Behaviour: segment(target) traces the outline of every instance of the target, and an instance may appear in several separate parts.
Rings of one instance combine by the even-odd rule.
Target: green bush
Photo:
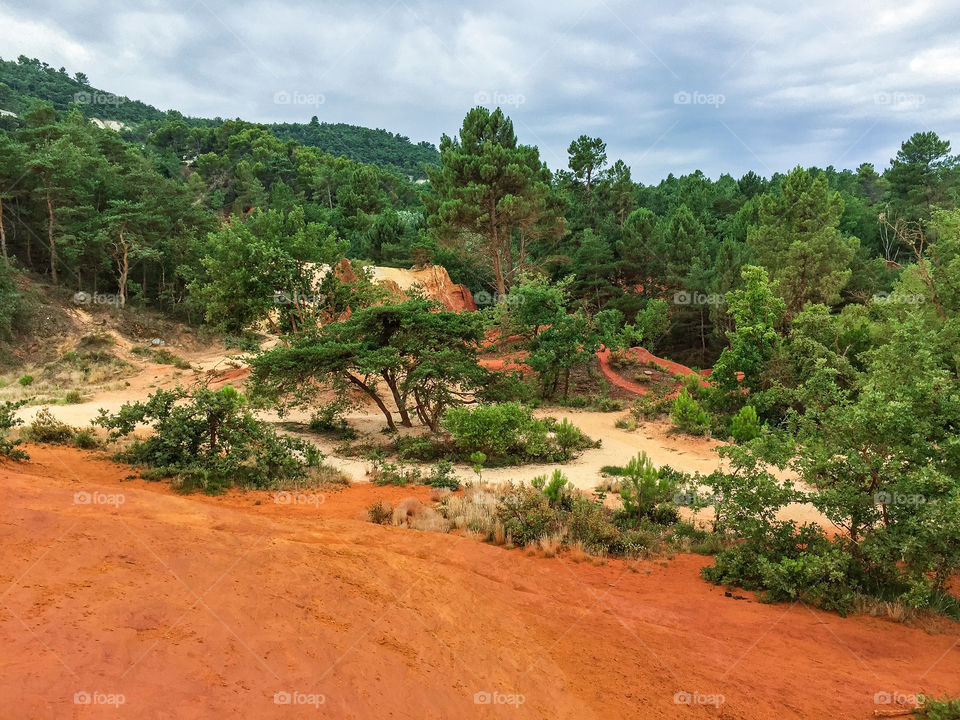
[[[179,369],[192,369],[190,363],[165,349],[157,350],[152,356],[156,363],[173,365],[175,367]]]
[[[601,412],[616,412],[624,410],[624,402],[606,397],[602,397],[594,403],[594,410]]]
[[[496,512],[497,518],[515,544],[526,545],[537,541],[542,538],[559,533],[562,528],[561,516],[557,509],[553,508],[547,496],[532,486],[510,484],[497,506]]]
[[[25,374],[19,378],[18,383],[23,387],[27,387],[33,384],[34,380],[35,380],[33,376],[28,374]]]
[[[54,417],[48,408],[43,408],[37,414],[34,420],[23,430],[23,437],[30,442],[49,444],[64,444],[72,441],[76,430]]]
[[[754,407],[750,405],[745,405],[737,414],[733,416],[730,426],[730,435],[739,443],[744,443],[754,439],[760,435],[761,430],[760,425],[756,411]]]
[[[717,555],[712,566],[703,568],[701,572],[706,579],[718,584],[731,585],[758,592],[769,602],[799,601],[845,614],[852,609],[859,588],[865,588],[865,579],[842,546],[827,539],[817,525],[798,525],[792,521],[779,521],[767,523],[748,522],[739,524],[741,540]],[[745,490],[744,495],[762,496],[762,492]],[[735,498],[730,498],[730,502],[740,502]]]
[[[413,483],[418,483],[422,479],[420,471],[415,468],[410,468],[402,463],[394,463],[378,457],[373,462],[371,477],[372,482],[377,485],[394,485],[403,486]]]
[[[344,417],[345,408],[343,402],[335,401],[321,406],[312,413],[308,426],[311,431],[317,434],[332,434],[341,439],[348,440],[356,437],[356,432],[347,423]]]
[[[73,438],[73,442],[76,447],[80,449],[93,449],[99,447],[100,443],[92,429],[85,428],[76,431]]]
[[[84,398],[82,394],[79,390],[70,390],[65,394],[64,399],[64,404],[78,404],[84,402]]]
[[[669,397],[661,396],[648,395],[637,398],[634,402],[630,412],[637,421],[656,419],[670,413],[672,406],[672,402]]]
[[[443,421],[446,429],[451,433],[455,451],[463,456],[478,451],[499,462],[511,462],[539,460],[564,462],[572,458],[583,449],[595,444],[577,428],[565,419],[559,422],[552,418],[540,420],[533,417],[530,409],[518,403],[513,402],[493,405],[479,405],[473,408],[455,408],[448,411]]]
[[[694,435],[703,435],[710,426],[710,415],[702,409],[697,400],[690,395],[687,390],[683,388],[674,400],[671,418],[677,428],[683,432]]]
[[[170,391],[158,390],[145,401],[125,405],[113,416],[102,410],[95,423],[109,430],[111,440],[130,435],[141,424],[151,425],[155,433],[144,440],[136,442],[120,454],[121,459],[151,468],[163,475],[178,478],[182,489],[198,487],[213,491],[236,484],[264,488],[281,481],[303,479],[310,469],[320,466],[322,454],[313,446],[298,439],[279,435],[272,428],[253,417],[246,398],[231,386],[216,391],[203,387],[190,391],[180,388]]]
[[[568,533],[568,540],[572,543],[581,543],[588,552],[613,552],[621,544],[619,539],[621,532],[610,520],[609,513],[599,504],[581,496],[577,496],[573,499],[570,513],[567,519]]]
[[[502,456],[523,449],[524,433],[528,432],[535,422],[529,409],[516,402],[496,404],[482,404],[472,408],[455,408],[448,411],[444,419],[444,425],[451,434],[456,448],[466,453],[480,451],[492,456]]]
[[[573,486],[559,469],[555,469],[549,478],[545,475],[536,476],[531,482],[532,486],[543,493],[552,507],[565,506],[569,506]]]
[[[460,481],[454,471],[453,462],[444,459],[437,462],[432,468],[426,479],[426,483],[432,487],[453,490],[459,489],[460,485]]]
[[[226,335],[221,339],[225,348],[238,350],[242,352],[254,353],[260,350],[260,343],[257,337],[253,336],[239,335]]]
[[[525,380],[523,374],[518,372],[508,374],[504,373],[495,374],[492,381],[476,393],[476,400],[486,403],[503,403],[515,401],[528,405],[536,399],[537,391],[535,386]]]
[[[12,441],[8,439],[9,431],[17,426],[22,425],[22,420],[15,415],[16,411],[25,405],[27,401],[23,400],[16,402],[6,401],[0,404],[0,456],[16,460],[29,460],[29,455],[16,447],[20,444],[20,440]]]
[[[627,463],[620,476],[620,497],[623,504],[622,515],[630,524],[636,523],[645,517],[659,524],[669,524],[676,521],[676,511],[672,508],[659,507],[671,501],[677,492],[677,484],[671,477],[661,477],[661,473],[653,464],[645,452],[641,452]]]
[[[960,720],[960,698],[950,698],[945,696],[938,699],[926,699],[920,708],[917,709],[915,717],[927,720]]]
[[[418,436],[402,436],[397,438],[393,443],[394,449],[401,459],[410,460],[430,461],[436,459],[440,454],[440,450],[433,441],[429,435],[420,435]]]

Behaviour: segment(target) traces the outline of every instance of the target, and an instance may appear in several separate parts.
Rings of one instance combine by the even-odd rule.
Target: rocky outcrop
[[[373,280],[400,298],[406,297],[409,290],[415,286],[420,286],[427,296],[439,302],[448,311],[475,311],[477,307],[472,293],[466,286],[453,283],[446,269],[441,266],[429,265],[419,269],[405,269],[376,266],[371,268]],[[336,273],[346,282],[356,281],[356,276],[348,259],[342,259],[336,269]]]

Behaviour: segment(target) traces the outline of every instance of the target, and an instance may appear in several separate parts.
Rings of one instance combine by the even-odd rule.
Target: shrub
[[[615,423],[615,428],[631,431],[636,430],[637,426],[637,421],[632,417],[628,416],[624,416],[617,419]]]
[[[754,407],[750,405],[745,405],[737,414],[733,416],[730,426],[730,435],[739,443],[744,443],[754,439],[759,436],[761,431],[760,425],[756,411]]]
[[[670,501],[676,493],[677,483],[670,477],[661,477],[661,473],[656,469],[644,451],[627,462],[620,477],[620,497],[623,504],[622,514],[629,523],[635,523],[644,517],[663,524],[669,524],[676,521],[676,509],[660,509],[661,505]]]
[[[600,412],[615,412],[622,411],[624,407],[624,402],[606,397],[602,397],[594,403],[594,409]]]
[[[22,420],[15,415],[16,411],[25,405],[27,401],[23,400],[16,402],[6,401],[0,404],[0,456],[16,460],[29,460],[29,455],[16,447],[20,444],[20,440],[12,441],[8,439],[9,431],[15,427],[22,424]]]
[[[797,529],[793,523],[785,523],[769,532],[759,533],[719,553],[715,558],[713,567],[704,567],[701,572],[705,578],[719,584],[733,585],[761,593],[762,597],[769,602],[800,601],[845,614],[853,608],[856,597],[854,589],[856,573],[848,554],[825,538],[817,527],[807,526]]]
[[[76,447],[80,449],[93,449],[99,447],[100,443],[92,429],[85,428],[76,431],[73,438],[73,442]]]
[[[502,456],[523,447],[523,437],[530,429],[535,422],[529,409],[516,402],[496,404],[481,404],[474,408],[455,408],[448,411],[444,419],[444,425],[451,434],[456,448],[467,453],[480,451],[493,456]]]
[[[516,401],[527,405],[534,400],[537,393],[536,387],[524,379],[522,373],[517,372],[512,374],[501,373],[494,375],[493,380],[477,392],[476,399],[485,403],[502,403]]]
[[[403,436],[399,437],[394,441],[393,446],[401,459],[428,461],[433,460],[440,455],[440,451],[429,435],[420,435],[418,436]]]
[[[370,521],[376,524],[386,524],[392,521],[393,513],[393,507],[388,503],[386,503],[382,500],[378,500],[369,506],[367,510],[368,516]]]
[[[23,437],[30,442],[52,444],[63,444],[69,442],[73,439],[76,430],[54,417],[48,408],[43,408],[37,414],[34,420],[24,430]]]
[[[33,375],[25,374],[19,378],[18,383],[23,387],[27,387],[33,384],[34,380]]]
[[[563,462],[575,457],[578,451],[595,444],[566,419],[559,422],[552,418],[540,420],[533,417],[530,409],[518,403],[504,403],[497,405],[480,405],[473,408],[456,408],[448,411],[444,419],[444,425],[451,434],[455,450],[462,454],[481,452],[491,459],[510,462],[537,460]]]
[[[371,476],[372,482],[377,485],[394,485],[403,486],[421,481],[421,474],[419,470],[415,468],[408,468],[404,463],[392,463],[382,458],[378,458],[373,461]]]
[[[427,485],[437,488],[443,488],[453,490],[459,489],[460,485],[460,481],[454,472],[453,463],[448,460],[439,460],[432,468],[426,480]]]
[[[668,397],[663,396],[659,397],[648,395],[636,399],[630,412],[637,421],[656,419],[670,413],[672,402]]]
[[[294,480],[306,477],[309,469],[320,467],[322,455],[317,448],[298,439],[279,435],[272,428],[253,417],[245,397],[231,386],[216,391],[202,387],[189,392],[181,388],[170,391],[157,390],[147,401],[124,405],[114,416],[102,410],[95,423],[109,430],[111,441],[129,435],[142,423],[153,427],[154,434],[145,440],[136,442],[120,455],[122,459],[151,468],[166,476],[179,477],[182,489],[200,488],[218,490],[236,483],[263,488],[285,480]]]
[[[568,506],[570,501],[571,493],[573,486],[559,469],[555,469],[549,478],[545,475],[536,476],[531,482],[532,486],[543,493],[552,507],[564,506]]]
[[[163,350],[157,350],[153,355],[154,361],[159,363],[162,365],[171,365],[182,370],[190,370],[190,363],[166,349]]]
[[[678,429],[688,434],[703,435],[710,426],[710,417],[707,412],[703,410],[697,401],[683,388],[674,400],[671,418]]]
[[[916,711],[915,717],[927,720],[958,720],[960,717],[960,698],[950,698],[946,696],[938,699],[925,699],[922,705]]]
[[[571,459],[577,450],[583,449],[585,445],[589,445],[591,443],[576,426],[564,418],[561,422],[553,427],[554,439],[558,447],[562,457],[561,461]]]
[[[84,402],[84,398],[82,394],[79,390],[70,390],[65,394],[64,399],[64,404],[78,404]]]
[[[523,485],[515,485],[510,483],[496,508],[496,516],[514,543],[525,545],[536,542],[541,538],[559,532],[560,528],[560,517],[556,509],[552,508],[548,497],[534,487]]]
[[[577,497],[573,499],[570,514],[567,521],[569,539],[572,544],[580,543],[589,552],[611,552],[618,544],[620,530],[610,521],[609,514],[602,506],[583,497]]]

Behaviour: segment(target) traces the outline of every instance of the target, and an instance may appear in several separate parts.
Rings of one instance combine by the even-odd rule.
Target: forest
[[[708,383],[695,374],[675,397],[637,400],[637,418],[669,414],[679,432],[734,440],[722,450],[732,470],[698,478],[661,475],[642,456],[624,469],[618,530],[600,506],[573,502],[561,474],[503,503],[520,502],[513,537],[533,542],[566,517],[584,543],[635,551],[651,527],[673,527],[678,517],[666,501],[685,482],[714,487],[715,534],[722,546],[707,578],[847,612],[863,597],[891,599],[958,617],[960,604],[946,589],[960,561],[960,170],[949,141],[927,130],[905,139],[885,168],[800,167],[773,175],[669,176],[653,186],[634,181],[624,161],[608,157],[602,137],[572,137],[567,168],[550,169],[500,109],[472,108],[454,134],[441,137],[437,162],[421,164],[428,182],[418,184],[394,167],[355,160],[316,148],[324,126],[265,126],[238,120],[203,123],[120,103],[138,129],[132,134],[99,128],[57,88],[84,81],[21,61],[16,87],[43,96],[17,105],[0,133],[0,333],[8,343],[31,328],[30,281],[116,296],[119,308],[140,306],[241,337],[268,325],[284,342],[252,358],[252,396],[265,407],[312,403],[312,390],[330,385],[344,398],[351,386],[378,406],[389,430],[417,425],[453,436],[450,457],[482,468],[485,462],[566,461],[593,443],[571,425],[532,417],[528,405],[569,400],[571,378],[604,348],[617,351],[641,345],[697,369],[713,368]],[[363,266],[421,267],[445,266],[455,281],[498,302],[476,314],[445,312],[422,296],[391,300],[364,279]],[[522,346],[533,380],[488,370],[476,360],[490,329]],[[148,402],[99,421],[115,432],[128,432],[145,417],[163,418],[183,396],[158,393]],[[839,530],[833,540],[820,525],[777,519],[776,510],[795,502],[809,502]],[[235,415],[245,402],[234,395],[196,394],[198,417],[216,405]],[[209,446],[211,463],[226,462],[216,433],[200,421],[188,447]],[[355,282],[328,273],[318,285],[315,267],[345,262],[358,270]],[[812,491],[777,481],[772,468],[790,468]],[[290,450],[278,441],[263,452],[286,469]],[[170,462],[168,446],[147,446],[141,460]],[[433,439],[405,449],[424,459],[437,457]],[[251,438],[261,434],[248,414],[238,421]],[[278,306],[277,292],[294,300]]]

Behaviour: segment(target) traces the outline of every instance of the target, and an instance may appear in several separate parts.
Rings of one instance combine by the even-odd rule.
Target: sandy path
[[[395,502],[412,491],[363,485],[327,496],[323,505],[277,505],[269,493],[233,493],[218,498],[173,495],[165,484],[123,480],[130,470],[70,449],[40,447],[29,465],[0,464],[0,717],[23,718],[374,718],[599,718],[862,719],[873,717],[876,693],[960,693],[960,627],[946,622],[934,633],[877,619],[831,615],[799,605],[768,605],[733,598],[697,577],[703,556],[677,556],[670,562],[592,564],[534,557],[462,538],[373,525],[356,518],[376,496]],[[73,697],[83,692],[123,695],[123,706],[77,706]],[[476,693],[523,695],[519,706],[475,704]],[[74,492],[122,495],[123,504],[75,504]],[[276,705],[277,692],[323,697],[323,705]],[[677,705],[677,692],[722,701],[719,707]]]

